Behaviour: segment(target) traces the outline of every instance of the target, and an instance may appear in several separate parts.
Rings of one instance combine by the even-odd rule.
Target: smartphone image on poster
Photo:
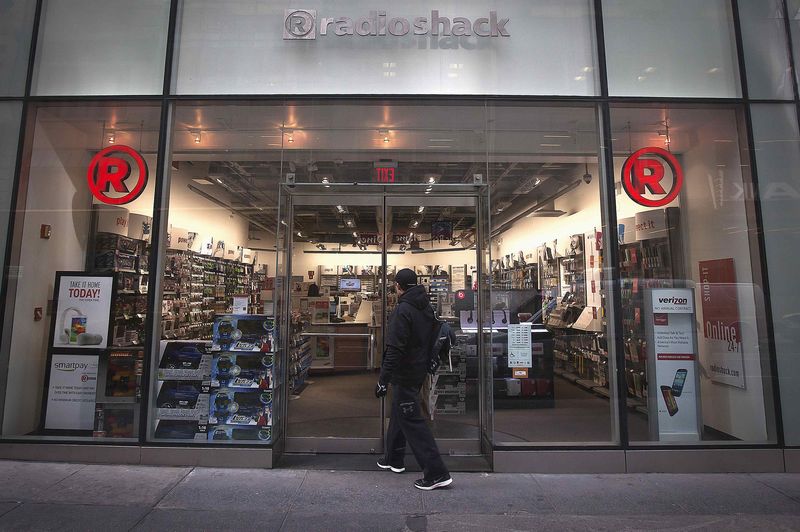
[[[663,386],[663,384],[660,388],[666,405],[669,413],[670,417],[674,416],[678,411],[678,406],[670,386]]]
[[[688,371],[685,369],[677,369],[672,386],[672,393],[674,397],[680,397],[685,383]]]

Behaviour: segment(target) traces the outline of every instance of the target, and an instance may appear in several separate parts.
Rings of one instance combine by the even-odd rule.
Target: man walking
[[[405,471],[404,462],[405,448],[407,442],[425,475],[413,485],[420,490],[431,490],[451,485],[452,479],[443,462],[431,431],[421,413],[419,397],[420,390],[427,374],[429,352],[436,333],[434,329],[435,317],[425,288],[417,283],[417,276],[412,269],[402,269],[395,275],[395,283],[398,296],[397,306],[390,318],[386,335],[386,346],[379,379],[375,393],[378,398],[386,396],[388,383],[392,385],[393,395],[384,457],[378,460],[378,467],[400,473]]]

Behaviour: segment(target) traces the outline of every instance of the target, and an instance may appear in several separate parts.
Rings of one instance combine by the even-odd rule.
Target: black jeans
[[[404,465],[406,442],[411,449],[419,465],[422,468],[425,480],[435,479],[449,472],[442,460],[437,446],[431,431],[421,413],[419,398],[420,389],[392,384],[392,399],[390,421],[386,438],[386,445],[385,458],[387,463],[396,467]]]

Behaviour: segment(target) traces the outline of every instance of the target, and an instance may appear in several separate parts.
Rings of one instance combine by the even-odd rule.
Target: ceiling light
[[[287,142],[292,143],[294,142],[293,134],[293,130],[289,129],[285,130],[285,132],[287,136]]]
[[[223,184],[222,180],[221,180],[218,178],[216,178],[216,182],[221,185]]]
[[[115,144],[115,133],[114,131],[110,131],[108,137],[108,144]]]
[[[325,188],[330,188],[330,179],[326,176],[327,177],[323,177],[321,182],[325,185]]]
[[[354,238],[358,238],[358,234],[357,232],[353,232],[352,235]]]
[[[407,239],[408,240],[410,241],[414,237],[414,233],[412,232],[410,232]]]
[[[545,147],[552,148],[561,147],[561,144],[547,143],[541,143],[540,145],[541,147]]]
[[[198,130],[198,131],[193,132],[193,137],[195,145],[196,144],[200,144],[201,142],[201,131]]]
[[[303,234],[302,236],[302,232],[299,231],[295,234],[297,234],[297,236],[302,238]]]
[[[337,211],[341,214],[343,214],[347,212],[345,208],[343,206],[339,205],[336,206]]]
[[[417,211],[417,212],[421,214],[422,213],[424,212],[425,208],[424,206],[420,206]]]
[[[443,138],[433,138],[428,140],[430,141],[428,142],[453,142],[454,140],[455,139]]]
[[[281,222],[280,223],[285,226],[287,226],[287,222],[286,224],[285,220],[281,220]]]
[[[547,134],[542,136],[545,138],[552,139],[570,139],[571,137],[570,135],[554,134]]]

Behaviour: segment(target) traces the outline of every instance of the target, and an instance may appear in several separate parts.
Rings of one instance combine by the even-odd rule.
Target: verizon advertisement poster
[[[45,428],[61,430],[93,430],[94,422],[98,364],[99,355],[79,355],[53,354],[51,361]]]
[[[108,335],[113,283],[113,276],[79,276],[61,275],[54,318],[54,326],[53,347],[63,347],[93,349],[106,348],[108,344]]]
[[[745,385],[741,327],[734,260],[728,258],[699,262],[703,333],[708,349],[707,369],[712,381],[745,389]]]
[[[692,289],[652,289],[650,293],[651,303],[647,318],[649,352],[649,397],[651,429],[660,441],[684,441],[690,439],[699,439],[698,420],[697,374],[696,369],[697,361],[693,325],[695,318]]]

